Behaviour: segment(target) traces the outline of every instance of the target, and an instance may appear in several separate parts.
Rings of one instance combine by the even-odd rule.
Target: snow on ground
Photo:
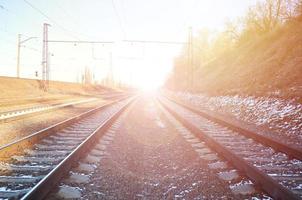
[[[267,127],[275,133],[274,137],[285,139],[285,142],[289,143],[301,148],[302,140],[302,105],[296,102],[288,100],[276,98],[247,96],[246,97],[235,95],[237,96],[208,96],[204,94],[193,94],[182,92],[175,92],[177,93],[167,92],[171,95],[177,97],[203,109],[205,109],[230,115],[236,118],[261,127]]]

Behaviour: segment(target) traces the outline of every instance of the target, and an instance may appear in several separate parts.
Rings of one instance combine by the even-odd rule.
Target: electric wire
[[[65,32],[70,34],[73,37],[77,39],[80,39],[76,36],[75,36],[73,32],[69,30],[62,26],[54,20],[47,15],[41,10],[35,6],[30,2],[27,0],[23,0],[25,3],[37,12],[43,16],[58,27],[59,28]]]
[[[116,9],[116,5],[114,1],[115,0],[111,0],[113,8],[119,24],[121,30],[123,34],[124,39],[126,36],[125,30],[123,26],[122,21],[118,12],[117,7]]]

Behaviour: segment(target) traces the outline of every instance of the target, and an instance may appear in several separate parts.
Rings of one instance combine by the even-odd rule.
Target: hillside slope
[[[109,91],[113,91],[112,89],[103,87],[99,85],[85,85],[76,83],[72,83],[55,81],[49,81],[49,91],[46,92],[41,89],[41,81],[33,79],[26,79],[7,77],[0,77],[0,101],[6,99],[10,100],[13,99],[19,99],[35,97],[40,96],[38,97],[60,96],[81,95],[79,96],[88,95],[97,95]]]
[[[256,38],[252,41],[231,52],[226,53],[215,60],[200,68],[195,74],[195,81],[195,89],[199,92],[205,92],[214,95],[237,94],[263,96],[279,96],[285,98],[291,98],[295,97],[302,98],[302,22],[292,22],[278,29],[271,33],[262,37]]]

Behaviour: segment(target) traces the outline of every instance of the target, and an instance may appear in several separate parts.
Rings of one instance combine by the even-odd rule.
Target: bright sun
[[[120,73],[121,77],[124,75],[124,80],[134,87],[140,89],[144,91],[153,91],[157,89],[163,85],[172,67],[172,58],[164,60],[156,59],[147,59],[140,62],[134,63],[129,63],[123,62],[120,67],[118,72]]]
[[[141,89],[145,91],[150,91],[155,90],[161,86],[162,86],[164,81],[164,76],[163,78],[164,72],[162,71],[155,70],[157,71],[152,71],[147,74],[145,73],[139,75],[141,76],[137,78],[137,81],[136,86]]]
[[[136,79],[137,79],[136,84],[137,87],[145,91],[153,91],[157,89],[163,85],[165,80],[166,80],[168,72],[168,66],[166,66],[158,64],[159,65],[149,66],[138,72]]]

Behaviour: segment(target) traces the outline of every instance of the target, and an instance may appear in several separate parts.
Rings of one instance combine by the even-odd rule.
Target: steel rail
[[[189,105],[184,103],[179,100],[170,97],[164,96],[164,97],[173,102],[191,111],[196,114],[206,118],[207,119],[227,127],[234,131],[235,131],[245,136],[253,139],[260,143],[265,144],[263,145],[269,146],[292,157],[297,159],[302,160],[302,150],[289,146],[275,139],[256,133],[261,130],[251,127],[254,130],[249,130],[243,127],[239,124],[235,124],[219,118],[218,117],[196,109]]]
[[[129,102],[120,109],[114,113],[111,117],[104,122],[87,138],[75,149],[62,161],[36,185],[25,195],[22,198],[22,200],[38,199],[36,200],[43,199],[51,191],[52,187],[56,185],[66,173],[68,173],[71,168],[74,164],[74,162],[78,161],[81,157],[83,157],[88,150],[97,143],[98,139],[105,133],[105,131],[109,129],[114,122],[129,106],[136,98],[132,98]]]
[[[173,110],[167,105],[162,100],[158,99],[162,106],[169,112],[183,125],[189,130],[198,138],[206,142],[209,147],[213,149],[236,167],[240,171],[244,173],[248,177],[257,185],[259,186],[266,192],[274,198],[279,199],[286,200],[288,199],[299,200],[300,198],[290,190],[280,184],[275,180],[246,161],[242,158],[238,156],[215,140],[203,132],[198,128],[190,122]]]
[[[70,107],[80,104],[82,104],[90,102],[97,100],[96,98],[90,98],[92,99],[82,100],[58,104],[56,104],[45,106],[39,106],[27,108],[16,110],[12,110],[0,113],[0,122],[8,122],[8,121],[20,119],[26,117],[33,116],[37,114],[44,113],[56,110]]]

